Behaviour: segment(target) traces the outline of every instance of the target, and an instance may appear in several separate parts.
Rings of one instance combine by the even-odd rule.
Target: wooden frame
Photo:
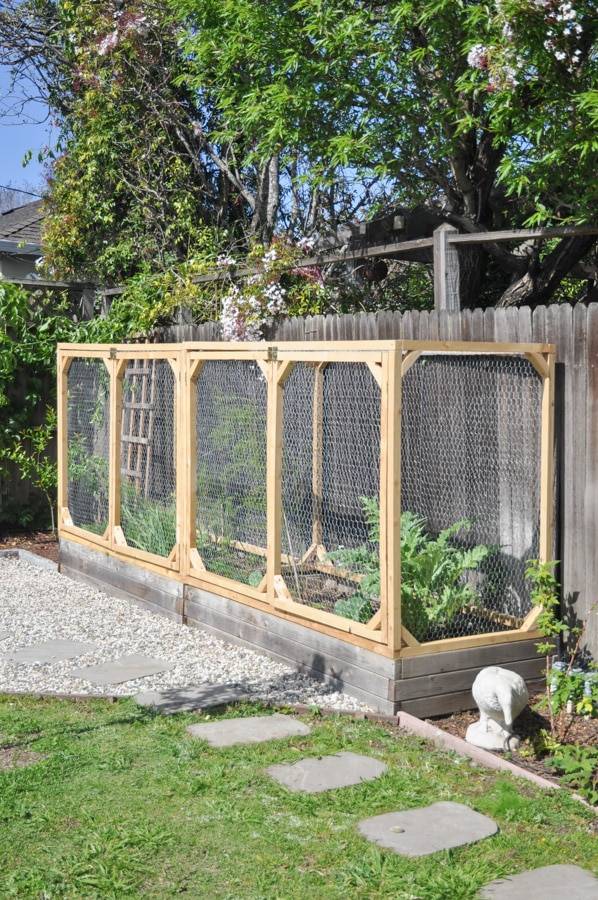
[[[421,355],[455,354],[516,355],[526,359],[542,381],[540,511],[540,559],[552,559],[554,542],[554,348],[547,344],[404,340],[363,342],[197,343],[154,345],[59,345],[57,361],[58,397],[58,487],[59,531],[73,540],[209,591],[213,591],[280,616],[396,659],[535,638],[538,610],[533,609],[523,621],[506,631],[419,643],[401,624],[401,573],[400,544],[402,380]],[[293,561],[319,571],[358,581],[360,576],[342,572],[328,561],[322,529],[323,453],[324,372],[328,364],[337,362],[366,364],[380,389],[380,551],[381,585],[380,607],[369,622],[361,623],[295,601],[281,573],[294,558],[282,552],[282,469],[283,403],[285,383],[296,365],[314,366],[314,380],[311,428],[312,478],[312,544],[301,558]],[[266,491],[267,546],[262,547],[236,540],[235,547],[264,557],[266,574],[259,585],[251,586],[208,571],[196,546],[197,384],[206,361],[241,360],[258,365],[267,382]],[[174,373],[174,418],[176,430],[176,543],[167,559],[127,545],[120,523],[121,431],[124,374],[129,360],[166,360]],[[108,529],[99,536],[74,525],[68,507],[68,370],[75,358],[102,358],[110,374],[109,432],[110,446]]]

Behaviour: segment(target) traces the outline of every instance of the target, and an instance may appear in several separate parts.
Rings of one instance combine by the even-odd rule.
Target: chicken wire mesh
[[[259,585],[266,572],[267,525],[266,512],[267,380],[256,362],[242,360],[213,360],[204,363],[196,382],[197,509],[196,518],[196,546],[207,571],[255,587]]]
[[[88,358],[77,358],[72,360],[67,375],[67,434],[68,464],[67,499],[69,512],[74,525],[101,536],[108,526],[109,462],[109,405],[110,383],[109,373],[102,359]]]
[[[518,627],[532,605],[524,574],[527,560],[539,556],[540,500],[541,380],[529,361],[517,356],[423,354],[406,373],[403,382],[401,485],[402,621],[419,641],[508,630]]]
[[[281,527],[283,555],[282,572],[287,588],[296,602],[364,622],[368,621],[380,605],[379,545],[378,522],[380,479],[380,388],[366,364],[352,363],[304,364],[296,363],[285,383],[283,398],[282,496]]]
[[[124,372],[121,426],[121,464],[120,521],[127,545],[167,558],[176,544],[176,437],[175,414],[175,377],[168,360],[136,359],[129,362]]]

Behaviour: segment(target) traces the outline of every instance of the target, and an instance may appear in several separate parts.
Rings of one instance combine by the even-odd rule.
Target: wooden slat
[[[539,632],[518,630],[514,631],[497,632],[438,640],[419,644],[417,647],[404,647],[401,651],[401,658],[419,655],[438,653],[453,650],[486,646],[521,640],[526,640],[540,636]]]

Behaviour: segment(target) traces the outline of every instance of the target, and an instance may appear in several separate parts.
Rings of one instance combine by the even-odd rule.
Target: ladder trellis
[[[155,360],[137,359],[131,361],[126,370],[125,377],[129,382],[129,387],[123,394],[123,405],[121,443],[121,475],[127,477],[144,496],[148,496],[155,413],[155,393],[156,389]]]

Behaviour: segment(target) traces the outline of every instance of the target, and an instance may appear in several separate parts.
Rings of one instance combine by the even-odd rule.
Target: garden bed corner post
[[[385,631],[387,646],[393,655],[398,655],[401,647],[401,557],[400,534],[401,496],[401,464],[402,354],[401,345],[397,341],[397,347],[384,353],[382,379],[383,391],[381,425],[381,498],[380,536],[382,605],[384,611],[382,626]]]

